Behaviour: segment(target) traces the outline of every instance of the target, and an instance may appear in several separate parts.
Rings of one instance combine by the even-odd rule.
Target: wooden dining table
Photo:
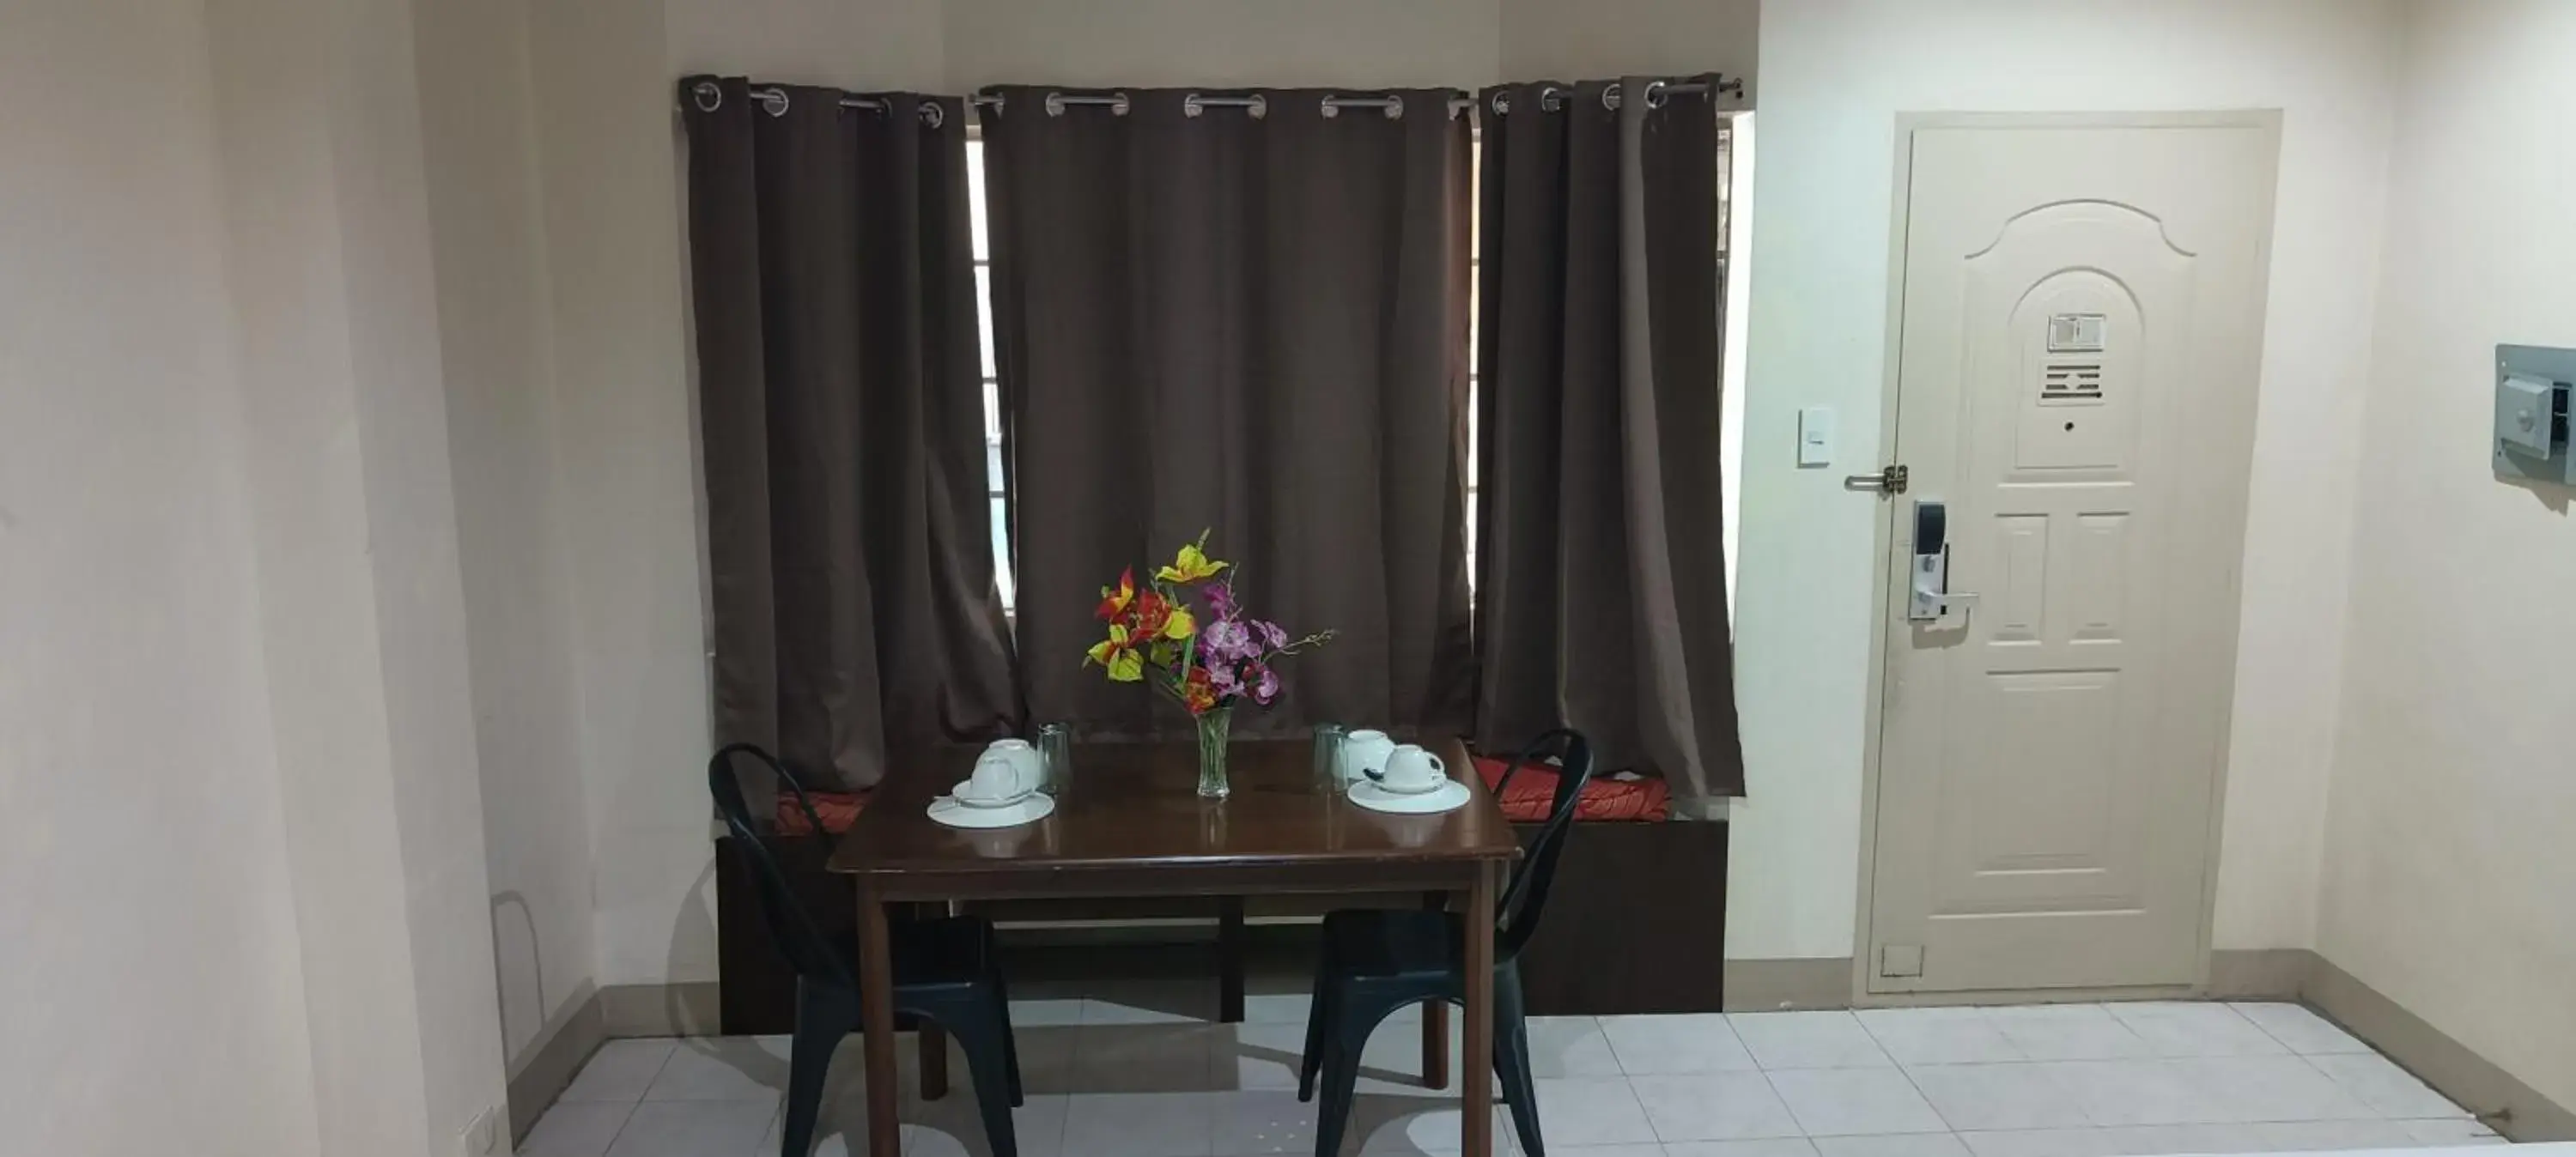
[[[1443,896],[1466,917],[1464,1026],[1458,1077],[1463,1099],[1463,1157],[1488,1157],[1492,1150],[1492,912],[1518,842],[1459,740],[1425,743],[1471,791],[1465,804],[1444,814],[1398,815],[1363,809],[1317,780],[1309,741],[1239,741],[1229,749],[1231,796],[1219,801],[1198,796],[1195,743],[1085,743],[1074,746],[1073,769],[1052,816],[1017,827],[981,830],[953,828],[928,818],[927,807],[967,775],[981,749],[951,749],[890,771],[829,860],[829,869],[855,876],[858,894],[869,1152],[874,1157],[899,1157],[896,1041],[886,909],[896,903],[1076,897],[1236,897],[1259,894]],[[1446,1060],[1445,1017],[1425,1017],[1426,1077],[1441,1084],[1432,1056]]]

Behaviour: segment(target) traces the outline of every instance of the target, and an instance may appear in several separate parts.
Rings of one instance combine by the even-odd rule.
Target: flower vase
[[[1225,799],[1230,793],[1227,764],[1227,750],[1230,732],[1231,707],[1218,707],[1196,715],[1199,764],[1197,795],[1212,799]]]

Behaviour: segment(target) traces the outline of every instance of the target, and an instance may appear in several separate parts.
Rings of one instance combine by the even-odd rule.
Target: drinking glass
[[[1043,725],[1040,730],[1038,744],[1042,765],[1042,782],[1040,790],[1051,796],[1061,796],[1069,786],[1072,773],[1072,730],[1070,724],[1058,722]]]
[[[1323,723],[1314,726],[1313,769],[1317,786],[1328,793],[1342,790],[1345,782],[1342,754],[1347,731],[1343,724]]]

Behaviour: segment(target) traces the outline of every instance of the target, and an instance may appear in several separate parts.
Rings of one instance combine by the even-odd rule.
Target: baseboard
[[[2323,960],[2311,950],[2299,948],[2276,949],[2216,950],[2211,955],[2207,996],[2222,1000],[2295,1000]]]
[[[582,1067],[606,1039],[600,994],[595,990],[588,990],[541,1030],[538,1042],[523,1053],[507,1080],[507,1100],[513,1142],[523,1141],[545,1111],[552,1106]]]
[[[1723,962],[1722,1002],[1725,1012],[1746,1012],[1797,1009],[1840,1009],[1852,1007],[1853,961],[1849,956],[1832,958],[1730,959]]]
[[[2514,1142],[2576,1140],[2576,1115],[2328,960],[2310,954],[2315,961],[2299,991],[2308,1004],[2393,1060]]]
[[[661,985],[649,984],[606,986],[597,994],[606,1038],[708,1036],[720,1033],[720,983],[709,981]]]

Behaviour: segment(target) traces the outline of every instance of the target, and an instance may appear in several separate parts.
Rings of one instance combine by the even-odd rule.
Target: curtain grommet
[[[788,112],[791,104],[790,97],[783,88],[773,87],[756,94],[766,112],[773,117],[782,117]]]
[[[923,126],[934,129],[942,127],[946,119],[944,109],[935,102],[925,102],[919,106],[918,116]]]
[[[714,80],[700,80],[691,85],[691,101],[698,110],[704,113],[714,113],[721,107],[723,99],[723,88]]]
[[[1603,109],[1614,112],[1622,106],[1622,83],[1617,81],[1612,81],[1603,88],[1600,98]]]
[[[1256,93],[1249,98],[1251,102],[1248,107],[1249,115],[1256,120],[1266,119],[1267,104],[1266,96]]]
[[[1064,113],[1066,105],[1060,92],[1050,91],[1044,98],[1044,109],[1047,116],[1051,117],[1061,117]]]
[[[1203,115],[1204,107],[1199,93],[1192,92],[1185,95],[1183,102],[1183,113],[1186,118],[1195,119]]]
[[[1648,109],[1661,109],[1670,99],[1667,82],[1661,80],[1653,80],[1645,87],[1643,98]]]
[[[1389,94],[1383,112],[1385,119],[1392,120],[1400,120],[1404,113],[1404,102],[1402,96],[1395,94]]]
[[[1328,96],[1321,99],[1320,106],[1321,115],[1327,119],[1337,119],[1340,110],[1338,105],[1333,97]]]
[[[1123,117],[1127,116],[1131,109],[1131,103],[1128,95],[1124,90],[1113,94],[1114,103],[1110,106],[1113,116]]]
[[[1492,95],[1489,101],[1490,110],[1495,115],[1500,116],[1508,114],[1510,106],[1508,91],[1498,89]]]
[[[1544,85],[1541,90],[1540,105],[1544,112],[1559,112],[1564,108],[1563,90],[1553,85]]]

